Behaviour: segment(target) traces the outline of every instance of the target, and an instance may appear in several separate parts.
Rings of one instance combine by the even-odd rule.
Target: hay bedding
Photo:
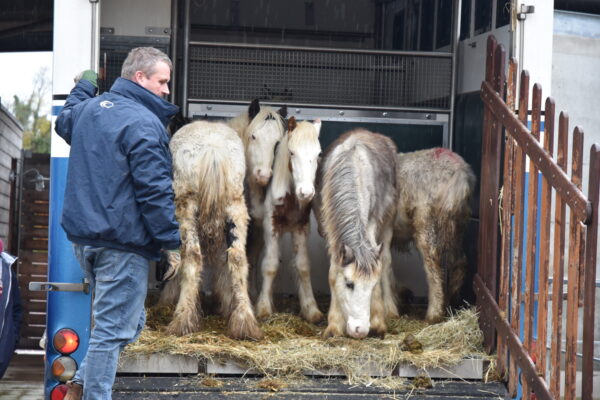
[[[261,324],[266,337],[260,341],[237,341],[226,336],[226,321],[218,316],[210,315],[203,318],[203,329],[199,332],[181,337],[172,336],[165,333],[165,327],[171,319],[173,308],[168,306],[153,306],[148,309],[147,325],[138,341],[128,346],[126,350],[127,355],[162,353],[191,356],[216,362],[234,361],[269,377],[290,379],[302,377],[307,371],[334,371],[343,372],[351,383],[375,384],[391,388],[390,378],[371,379],[367,375],[375,367],[381,371],[391,371],[400,363],[407,362],[420,369],[439,367],[450,367],[466,357],[487,357],[482,348],[483,337],[477,322],[477,314],[473,308],[460,309],[442,323],[430,325],[418,318],[406,316],[388,322],[388,332],[385,339],[370,338],[358,340],[343,337],[324,339],[320,336],[325,326],[315,326],[292,314],[275,314]]]

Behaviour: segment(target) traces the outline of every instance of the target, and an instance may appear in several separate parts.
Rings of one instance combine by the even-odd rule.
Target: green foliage
[[[51,122],[48,116],[44,111],[46,96],[49,93],[50,81],[47,76],[47,68],[41,68],[34,79],[34,86],[30,95],[26,98],[22,99],[17,95],[13,95],[13,102],[9,105],[9,109],[24,128],[23,139],[23,148],[38,153],[50,153],[50,140]]]

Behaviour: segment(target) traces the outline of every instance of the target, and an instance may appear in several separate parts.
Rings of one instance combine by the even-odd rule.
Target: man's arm
[[[96,79],[97,79],[95,72],[88,70],[83,72],[80,76],[76,78],[77,83],[70,93],[64,106],[56,121],[55,131],[70,145],[71,143],[71,136],[73,124],[73,108],[77,105],[86,100],[95,96],[97,89]]]
[[[141,210],[145,226],[155,241],[161,244],[161,247],[170,250],[179,248],[180,244],[179,226],[175,218],[174,201],[174,194],[172,186],[172,166],[170,153],[168,147],[159,139],[160,135],[156,133],[157,126],[149,123],[136,127],[138,140],[131,144],[128,154],[134,184],[135,196]]]

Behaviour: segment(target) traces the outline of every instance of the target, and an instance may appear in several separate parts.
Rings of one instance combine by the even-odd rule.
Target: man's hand
[[[74,79],[75,84],[81,80],[86,80],[90,82],[94,87],[98,88],[97,82],[97,78],[98,76],[96,72],[90,69],[80,72]]]

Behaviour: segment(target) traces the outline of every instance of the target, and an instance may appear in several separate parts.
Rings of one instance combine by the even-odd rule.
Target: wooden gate
[[[513,59],[508,64],[508,82],[505,73],[505,49],[490,36],[487,46],[486,77],[481,89],[481,96],[485,105],[482,157],[478,270],[473,284],[481,314],[480,321],[488,350],[497,349],[499,370],[508,381],[509,390],[514,397],[519,380],[518,368],[522,375],[523,398],[528,399],[532,390],[539,399],[559,399],[561,388],[561,343],[565,338],[564,385],[564,399],[576,399],[578,312],[583,308],[583,354],[581,399],[592,400],[595,289],[600,161],[600,145],[591,146],[588,197],[582,191],[583,130],[577,126],[572,132],[571,178],[567,174],[568,152],[568,115],[561,111],[558,121],[558,135],[555,143],[555,115],[554,100],[547,98],[543,112],[541,86],[535,83],[532,94],[531,129],[527,124],[529,113],[529,75],[526,70],[521,73],[518,101],[516,92],[517,64]],[[568,272],[566,322],[563,328],[563,281],[565,266]],[[547,370],[547,325],[551,320],[549,370]],[[545,120],[543,139],[540,143],[540,129],[542,114]],[[529,162],[529,184],[525,186],[525,164]],[[541,172],[541,192],[537,187]],[[537,327],[534,317],[537,302]],[[538,222],[538,198],[541,205]],[[533,338],[537,329],[537,347]],[[550,268],[553,276],[551,285],[549,278]],[[535,294],[536,279],[540,288]],[[567,235],[568,251],[564,242]],[[553,307],[548,309],[549,299]]]
[[[49,154],[34,154],[23,159],[23,172],[20,198],[18,256],[18,274],[19,286],[24,307],[24,317],[19,348],[40,350],[39,341],[44,331],[46,322],[46,292],[29,291],[29,282],[47,281],[48,249],[49,184],[44,178],[49,178],[50,162]]]

